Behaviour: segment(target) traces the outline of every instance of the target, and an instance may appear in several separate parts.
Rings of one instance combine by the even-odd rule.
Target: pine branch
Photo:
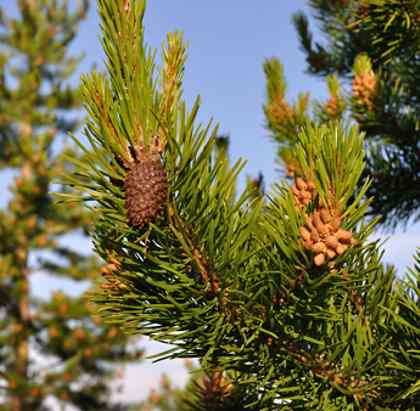
[[[294,128],[293,141],[280,133],[286,128],[280,120],[273,136],[287,147],[292,166],[293,185],[278,184],[266,201],[247,188],[235,198],[236,179],[243,165],[242,161],[230,166],[217,152],[217,127],[196,125],[199,100],[189,112],[180,95],[181,84],[177,83],[177,99],[169,99],[165,81],[159,83],[154,61],[155,52],[143,43],[144,1],[118,2],[99,0],[99,4],[109,77],[95,73],[84,78],[83,94],[90,118],[85,129],[88,145],[79,144],[85,161],[69,156],[76,169],[64,179],[76,192],[63,196],[63,200],[89,203],[95,214],[94,239],[96,252],[108,263],[103,269],[104,279],[93,298],[104,316],[111,323],[132,334],[142,334],[174,346],[155,358],[198,358],[209,379],[196,390],[198,409],[240,409],[247,406],[262,410],[356,410],[381,409],[415,410],[417,370],[405,374],[404,366],[412,367],[415,354],[404,359],[403,354],[417,338],[417,329],[411,324],[413,309],[409,291],[396,282],[394,270],[382,267],[379,244],[368,240],[376,222],[364,223],[369,204],[366,195],[370,182],[359,182],[364,169],[364,136],[355,127],[343,128],[331,120],[321,127],[306,119],[307,97],[303,96],[287,111],[300,126]],[[266,108],[269,120],[275,120],[270,104],[283,102],[285,86],[280,64],[273,59],[266,62],[268,104]],[[225,374],[231,379],[228,384],[238,388],[239,397],[230,396],[223,380]],[[330,77],[330,93],[340,97],[337,79]],[[178,73],[183,72],[184,58],[175,59]],[[405,341],[399,345],[396,336],[401,331]]]

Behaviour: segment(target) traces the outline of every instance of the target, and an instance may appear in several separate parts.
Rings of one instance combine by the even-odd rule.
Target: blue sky
[[[159,48],[166,36],[167,31],[182,30],[189,45],[184,87],[186,99],[190,104],[199,93],[203,102],[200,117],[205,122],[211,117],[221,124],[221,132],[229,134],[231,138],[231,159],[242,157],[249,160],[245,172],[254,176],[261,170],[269,184],[280,176],[275,170],[275,146],[271,142],[265,129],[262,108],[264,100],[265,87],[262,66],[264,59],[276,55],[283,62],[288,83],[288,97],[293,99],[300,92],[309,91],[312,97],[323,99],[326,95],[326,88],[323,81],[304,74],[305,62],[291,21],[292,13],[298,10],[307,10],[304,0],[266,0],[262,1],[240,0],[221,0],[205,1],[183,0],[149,0],[145,21],[146,39],[149,44]],[[86,56],[78,72],[86,72],[95,64],[102,68],[103,56],[99,41],[99,24],[94,4],[71,49],[75,53],[85,52]],[[146,393],[146,388],[158,384],[158,374],[166,370],[179,382],[184,381],[184,372],[179,363],[154,366],[148,363],[141,368],[129,368],[125,394],[135,398]],[[386,247],[386,259],[395,263],[401,268],[410,262],[416,244],[420,245],[419,234],[420,224],[409,228],[405,233],[398,232],[391,236]],[[13,12],[16,0],[0,0],[0,5],[8,11]],[[0,193],[5,193],[8,180],[0,175]],[[157,345],[146,343],[150,353],[159,349]],[[70,0],[69,4],[75,4],[75,0]]]

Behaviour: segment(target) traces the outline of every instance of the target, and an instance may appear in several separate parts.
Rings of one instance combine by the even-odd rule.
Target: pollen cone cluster
[[[220,402],[225,398],[230,395],[233,388],[233,386],[227,379],[222,372],[214,372],[209,376],[203,377],[201,386],[202,385],[201,389],[203,398],[207,404],[212,404]]]
[[[167,176],[159,156],[154,155],[146,156],[142,160],[135,163],[128,172],[124,181],[125,197],[125,206],[129,223],[134,226],[141,227],[154,220],[166,204],[168,187]]]
[[[353,80],[352,85],[352,89],[353,97],[362,104],[367,107],[369,111],[373,109],[373,98],[375,94],[377,81],[374,74],[371,70],[362,74],[356,76]]]
[[[332,260],[336,257],[343,254],[347,250],[349,246],[357,243],[350,231],[341,228],[342,219],[336,210],[325,208],[321,208],[310,215],[305,215],[305,224],[299,230],[304,248],[313,252],[315,265],[320,266],[324,264],[327,260]]]
[[[329,116],[333,117],[337,116],[338,110],[338,101],[336,96],[331,96],[327,102],[326,106],[325,107],[325,111]]]
[[[301,209],[305,207],[312,201],[314,197],[315,185],[310,181],[306,181],[300,177],[295,179],[295,184],[291,188],[297,206]]]
[[[272,102],[267,108],[269,116],[271,117],[273,121],[280,125],[289,120],[293,117],[293,109],[289,105],[285,99],[281,97],[279,97]]]
[[[332,95],[328,100],[325,106],[325,110],[326,114],[332,118],[335,118],[341,115],[344,109],[344,106],[343,101],[340,97],[336,95]]]

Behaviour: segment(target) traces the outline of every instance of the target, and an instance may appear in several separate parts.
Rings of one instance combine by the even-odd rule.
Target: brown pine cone
[[[134,226],[141,227],[155,219],[159,213],[165,206],[167,199],[168,184],[166,172],[160,159],[155,156],[151,158],[147,158],[136,163],[128,172],[124,181],[125,197],[125,206],[130,224]]]

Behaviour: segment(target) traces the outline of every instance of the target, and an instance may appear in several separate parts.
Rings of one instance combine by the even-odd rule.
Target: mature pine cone
[[[159,158],[154,157],[152,158],[147,158],[137,163],[131,168],[127,174],[124,182],[125,196],[125,205],[129,222],[134,226],[142,226],[154,220],[155,218],[164,207],[167,199],[167,193],[168,187],[167,176],[162,163]]]

